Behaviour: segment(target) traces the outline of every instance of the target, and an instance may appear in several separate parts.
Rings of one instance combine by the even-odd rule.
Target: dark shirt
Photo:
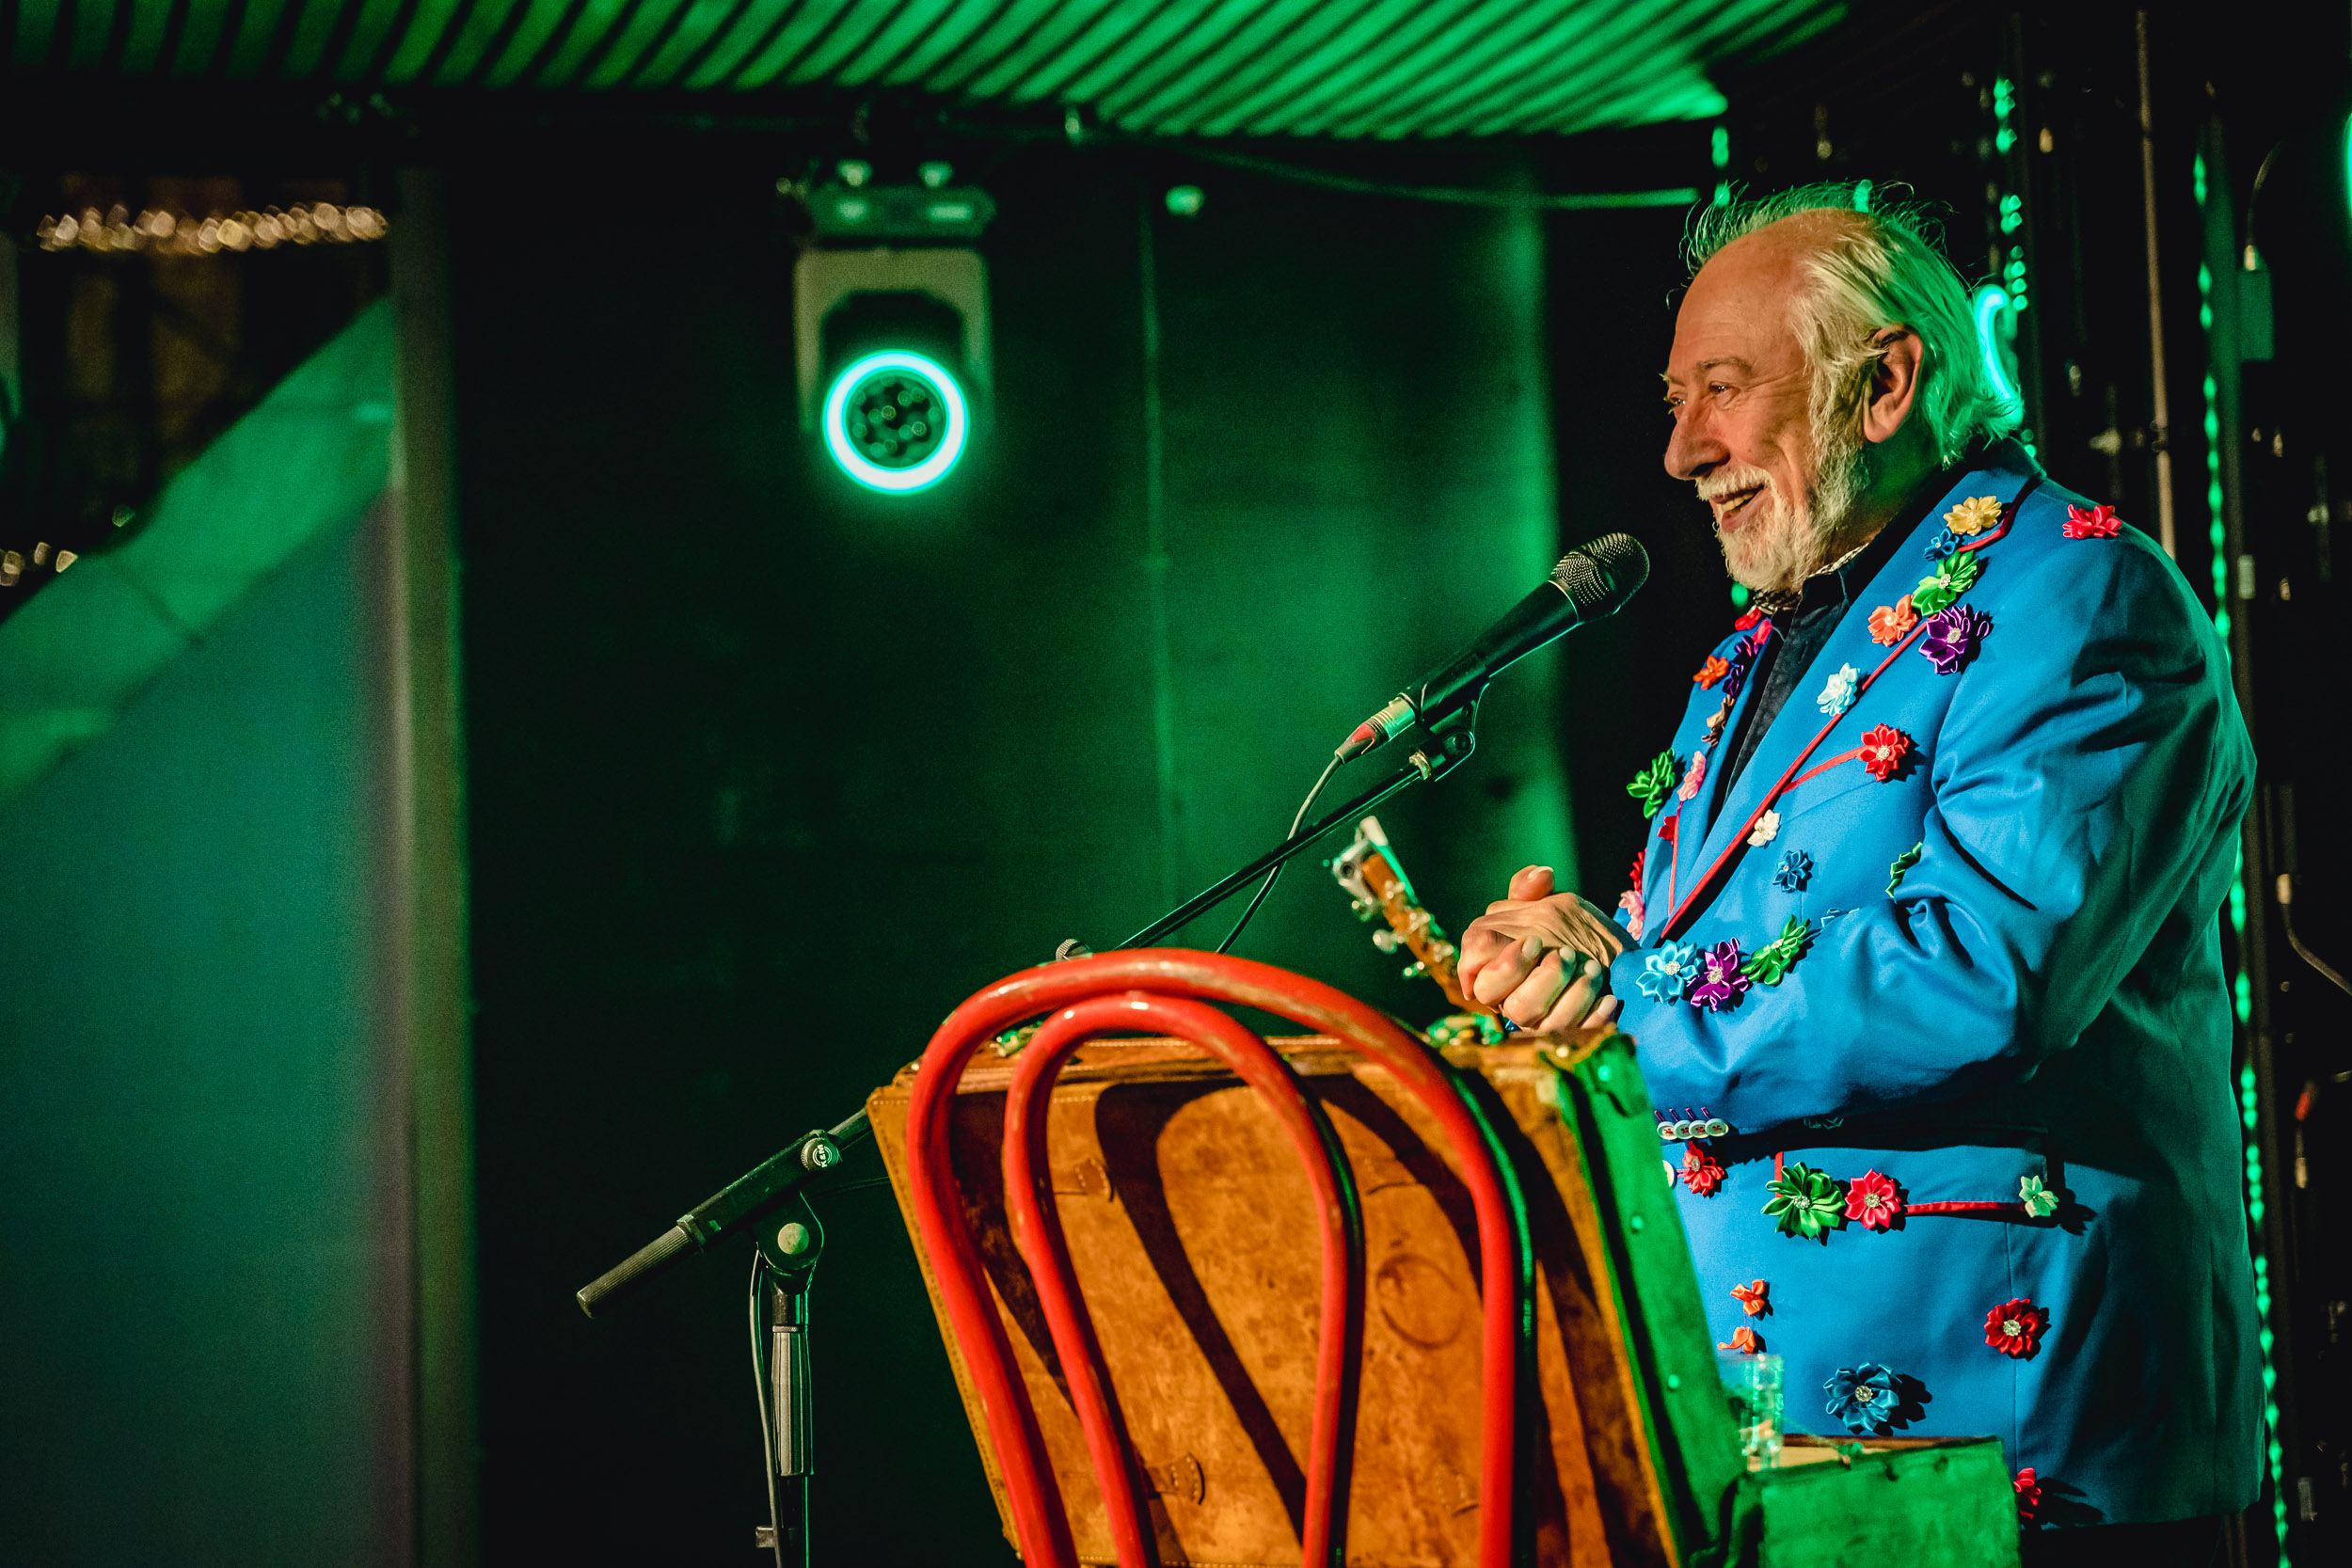
[[[1865,592],[1897,548],[1908,540],[1932,502],[1947,492],[1964,467],[1932,477],[1859,554],[1836,570],[1819,573],[1804,582],[1796,608],[1772,618],[1772,632],[1750,678],[1758,689],[1727,741],[1723,766],[1714,772],[1714,806],[1717,811],[1791,693],[1805,680],[1818,651],[1844,616],[1855,596]]]

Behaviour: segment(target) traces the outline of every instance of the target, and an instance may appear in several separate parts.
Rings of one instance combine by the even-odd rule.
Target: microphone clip
[[[1475,705],[1448,717],[1435,731],[1413,724],[1407,741],[1412,747],[1406,761],[1423,783],[1436,782],[1468,759],[1475,750],[1476,738],[1472,726],[1475,716]]]

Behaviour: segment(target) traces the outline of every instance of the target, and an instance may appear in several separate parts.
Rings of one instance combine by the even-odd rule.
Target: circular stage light
[[[945,368],[926,356],[905,351],[887,351],[865,356],[845,368],[835,378],[825,401],[821,425],[828,449],[841,468],[859,483],[884,493],[903,494],[924,489],[946,475],[961,457],[968,436],[968,409],[961,388]]]

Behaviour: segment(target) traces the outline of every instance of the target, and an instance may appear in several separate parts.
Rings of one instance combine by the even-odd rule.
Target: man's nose
[[[1729,459],[1728,450],[1704,427],[1702,413],[1687,408],[1677,412],[1663,457],[1664,469],[1677,480],[1693,482]]]

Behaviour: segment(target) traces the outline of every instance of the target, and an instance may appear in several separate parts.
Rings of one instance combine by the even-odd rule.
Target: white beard
[[[1718,524],[1716,532],[1729,576],[1754,593],[1791,592],[1834,559],[1834,547],[1868,478],[1867,447],[1856,431],[1825,441],[1817,454],[1808,494],[1793,500],[1759,467],[1739,467],[1711,474],[1698,483],[1699,496],[1706,501],[1760,485],[1764,492],[1747,505],[1769,508],[1728,537]]]

